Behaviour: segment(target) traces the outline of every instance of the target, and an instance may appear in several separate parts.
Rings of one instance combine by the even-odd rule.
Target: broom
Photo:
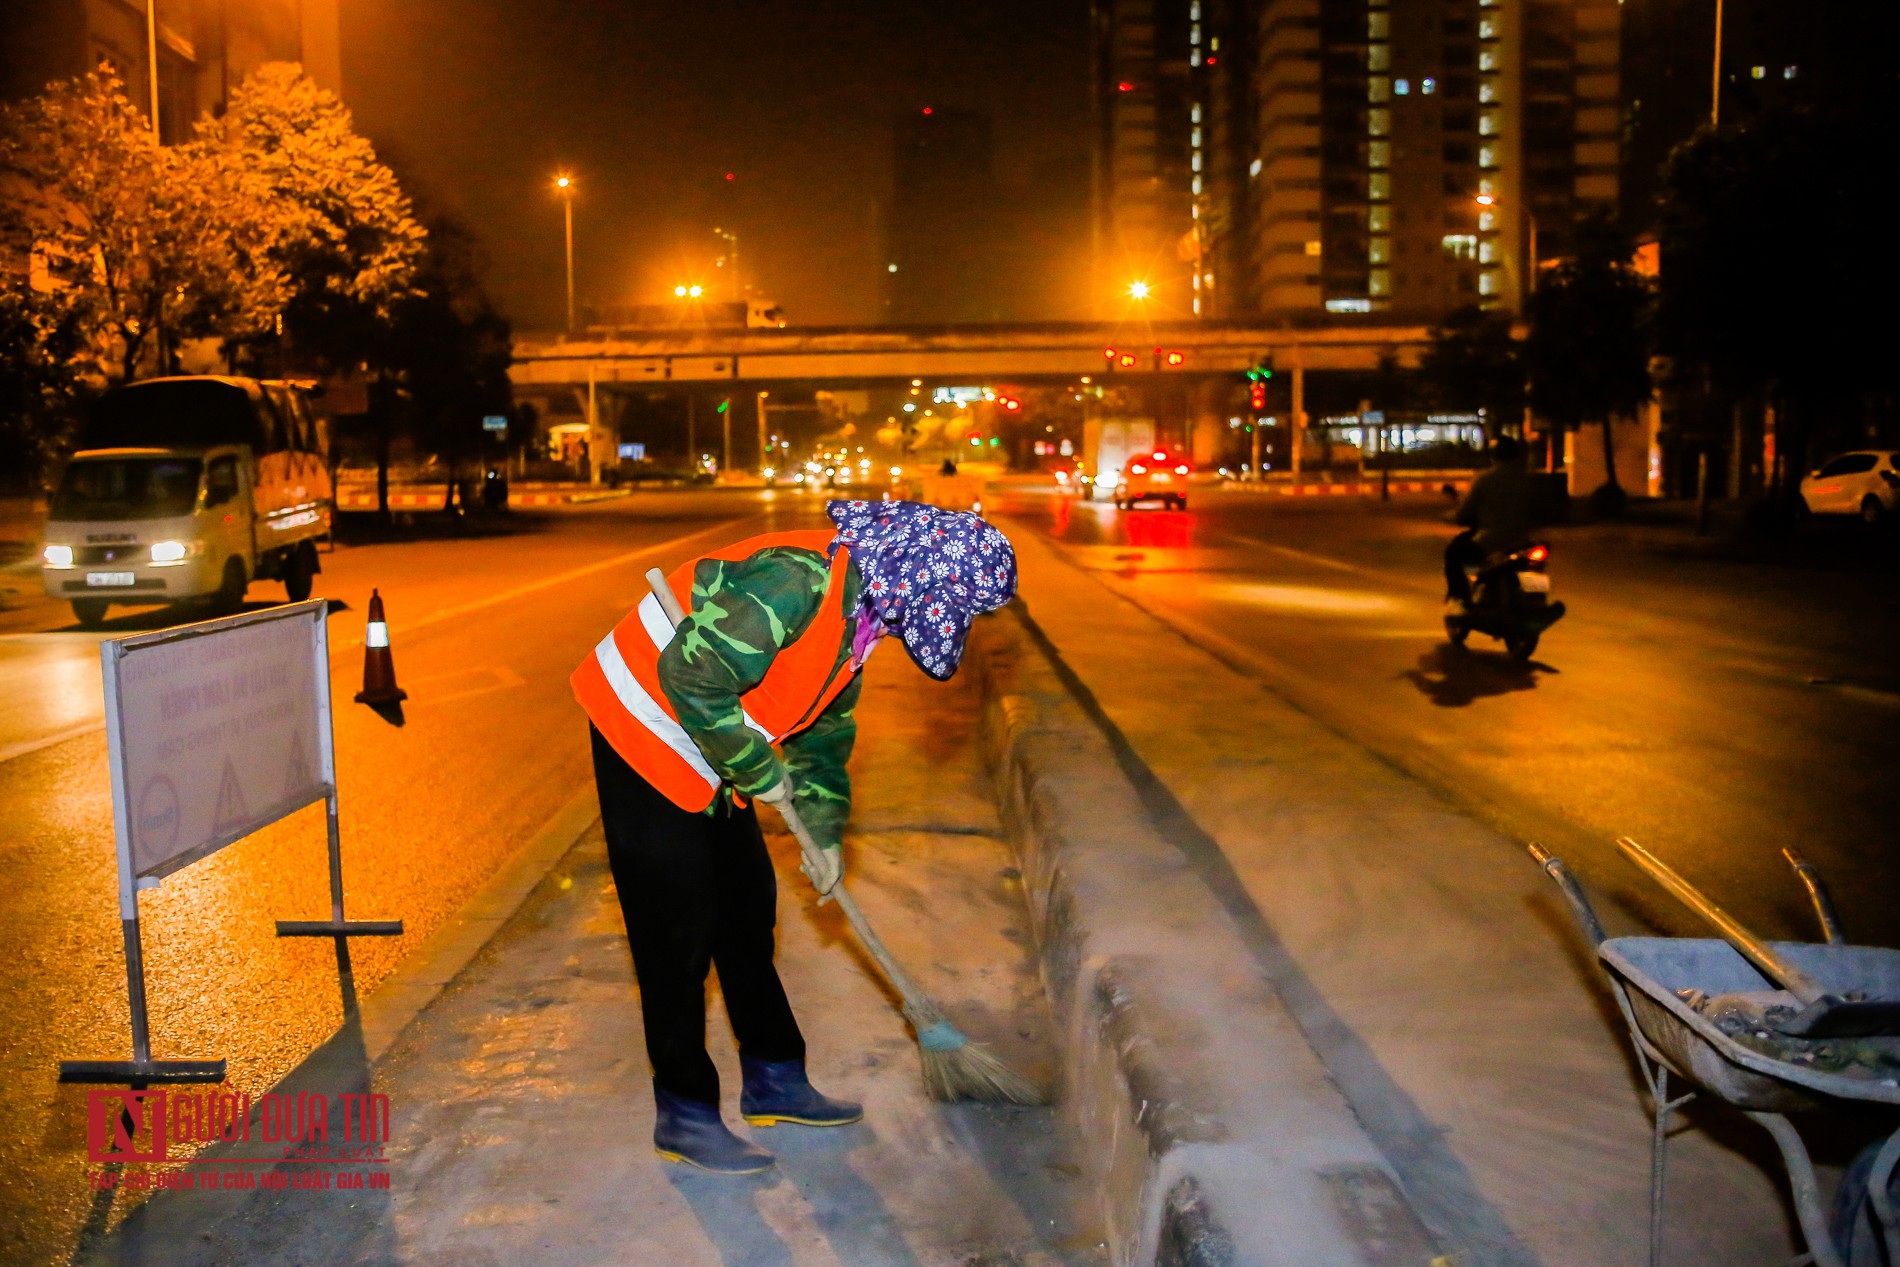
[[[840,879],[821,901],[836,900],[859,940],[902,999],[902,1011],[916,1033],[926,1087],[933,1098],[947,1103],[965,1099],[981,1102],[1038,1105],[1046,1101],[1036,1085],[960,1032],[939,1007],[915,985],[883,944]],[[823,874],[822,855],[789,797],[775,805],[798,842],[810,875]],[[677,629],[686,616],[659,568],[647,571],[647,580],[670,625]]]

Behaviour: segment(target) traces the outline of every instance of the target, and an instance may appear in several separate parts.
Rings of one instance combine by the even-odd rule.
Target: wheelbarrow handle
[[[1559,887],[1567,900],[1578,923],[1593,948],[1601,945],[1605,938],[1605,932],[1587,897],[1562,861],[1536,842],[1531,842],[1526,846],[1531,856]]]
[[[1827,943],[1831,945],[1844,945],[1845,940],[1830,893],[1818,872],[1797,850],[1785,846],[1781,852],[1805,887],[1820,923]]]
[[[1816,979],[1790,962],[1637,842],[1626,836],[1616,842],[1623,853],[1694,912],[1758,970],[1790,992],[1806,1007],[1828,1000],[1828,992]]]

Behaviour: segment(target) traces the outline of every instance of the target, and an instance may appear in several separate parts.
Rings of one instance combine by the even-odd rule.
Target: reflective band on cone
[[[407,698],[407,693],[397,686],[383,605],[378,591],[373,589],[368,612],[368,621],[365,644],[364,688],[354,697],[356,702],[374,705],[397,703]]]

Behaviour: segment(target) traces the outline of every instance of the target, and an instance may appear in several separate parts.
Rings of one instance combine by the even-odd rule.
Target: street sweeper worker
[[[801,866],[819,893],[829,893],[843,873],[841,838],[851,805],[847,763],[855,740],[860,671],[882,637],[896,634],[915,663],[937,681],[955,673],[974,617],[1003,606],[1016,591],[1015,553],[1003,533],[977,516],[910,502],[832,501],[827,508],[834,530],[771,532],[686,563],[667,579],[686,616],[675,631],[656,597],[649,595],[608,634],[572,675],[571,685],[590,722],[593,759],[606,843],[638,980],[656,1104],[655,1147],[662,1157],[723,1173],[752,1173],[773,1164],[771,1155],[728,1131],[721,1116],[719,1075],[705,1048],[705,979],[715,966],[742,1060],[741,1114],[753,1125],[839,1126],[861,1118],[860,1106],[818,1093],[805,1074],[805,1042],[774,965],[776,881],[752,801],[790,801],[822,849],[819,866]]]

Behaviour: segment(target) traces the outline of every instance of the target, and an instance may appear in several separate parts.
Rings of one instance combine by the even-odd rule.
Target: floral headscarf
[[[892,632],[900,634],[913,661],[936,681],[950,678],[959,664],[974,616],[994,610],[1008,603],[1016,591],[1016,559],[1007,536],[979,516],[908,501],[877,502],[836,500],[829,503],[826,511],[839,530],[828,554],[841,544],[847,546],[862,578],[864,602]]]

